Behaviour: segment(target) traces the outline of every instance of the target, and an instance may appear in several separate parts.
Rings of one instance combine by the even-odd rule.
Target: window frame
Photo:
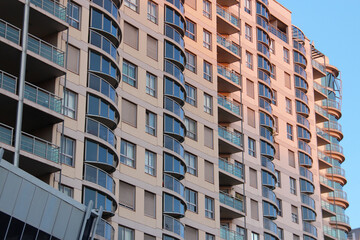
[[[293,141],[294,139],[293,126],[291,124],[287,123],[287,139],[289,139]]]
[[[194,41],[196,41],[196,23],[192,21],[187,18],[185,19],[186,21],[186,29],[185,36],[186,36]],[[194,30],[194,32],[191,32],[189,27],[192,26],[193,26]]]
[[[122,82],[124,82],[133,87],[137,88],[138,82],[138,66],[124,59],[123,61],[122,68]],[[134,75],[136,76],[130,76],[129,71],[129,67],[133,68],[134,70]],[[127,74],[125,74],[125,67],[127,70]],[[129,82],[130,79],[133,83]],[[124,80],[127,79],[129,80]]]
[[[297,195],[296,180],[295,178],[289,177],[290,181],[290,193],[294,195]]]
[[[146,110],[146,115],[145,128],[145,132],[153,136],[157,136],[157,115],[154,113],[148,110]],[[151,126],[150,123],[150,116],[153,116],[154,120],[154,126]]]
[[[244,0],[244,11],[251,15],[251,0]]]
[[[156,24],[158,24],[158,4],[150,0],[148,0],[147,9],[147,19],[152,22]],[[152,11],[156,10],[155,11],[155,12]]]
[[[120,154],[120,163],[121,163],[127,166],[134,168],[136,168],[136,145],[124,139],[121,139]],[[128,146],[131,146],[132,144],[133,150],[133,158],[130,158],[128,155],[127,157],[128,151],[127,153]],[[123,142],[125,145],[126,143],[125,148],[126,153],[124,153],[122,152],[123,148]],[[126,162],[123,161],[123,158],[125,158]],[[128,163],[130,160],[130,164]]]
[[[196,74],[197,72],[197,56],[194,54],[186,50],[185,53],[186,59],[187,59],[185,68],[192,72]],[[190,62],[194,62],[192,63],[190,65]],[[189,60],[191,59],[192,61]]]
[[[290,63],[290,55],[289,57],[290,53],[288,49],[284,47],[283,50],[283,58],[284,62],[289,63]]]
[[[69,166],[74,167],[75,165],[76,140],[71,138],[64,135],[62,135],[61,142],[61,163]],[[68,145],[70,142],[72,146],[72,154],[67,153]],[[67,159],[71,159],[71,164],[69,164]]]
[[[187,210],[192,211],[190,212],[198,213],[198,192],[195,191],[191,189],[187,188],[185,188],[185,198],[187,205]],[[194,202],[191,201],[190,193],[192,193],[194,197]]]
[[[122,238],[121,239],[126,240],[135,240],[135,230],[131,228],[126,227],[122,225],[119,225],[118,228],[118,235],[119,235],[118,237],[120,240],[120,236]],[[130,232],[131,235],[131,239],[125,239],[125,234],[126,232]],[[121,233],[121,236],[120,235]]]
[[[139,6],[138,0],[124,0],[124,5],[130,9],[138,13],[139,8],[138,4]]]
[[[154,75],[148,72],[146,72],[146,94],[147,94],[153,97],[157,98],[157,76]],[[151,87],[151,81],[153,81],[154,88]]]
[[[286,106],[286,112],[290,114],[292,114],[292,103],[291,99],[290,99],[286,97],[285,96]]]
[[[211,10],[212,12],[211,6],[211,2],[206,0],[203,0],[203,16],[204,16],[209,19],[211,19],[212,15],[211,17]]]
[[[157,157],[157,154],[153,152],[146,149],[145,152],[145,163],[144,172],[152,176],[156,176]],[[150,159],[149,157],[150,155],[154,157],[152,160],[153,161],[153,165],[150,165]]]
[[[256,141],[253,139],[249,137],[248,138],[248,154],[253,157],[256,157]]]
[[[212,82],[212,64],[208,62],[205,59],[203,62],[203,78],[208,81],[211,82]]]
[[[191,105],[196,107],[197,105],[197,89],[194,87],[188,84],[185,84],[185,88],[187,95],[187,96],[185,101]],[[189,89],[193,90],[194,94],[194,98],[191,98],[189,93],[191,92],[187,90]]]
[[[203,47],[211,51],[212,49],[212,36],[211,32],[210,32],[205,29],[203,29]]]
[[[188,152],[185,152],[184,157],[185,162],[187,167],[187,173],[191,174],[192,175],[197,176],[198,174],[198,160],[197,156]]]
[[[210,95],[204,92],[204,112],[209,114],[212,115],[213,113],[213,97]]]
[[[80,30],[81,28],[81,17],[82,9],[80,5],[72,1],[68,1],[67,6],[67,21],[66,21],[68,24],[76,29]],[[75,6],[78,10],[78,19],[77,19],[73,17],[74,13],[74,8]],[[79,25],[77,26],[73,26],[77,24]],[[68,12],[71,11],[71,14]]]
[[[205,197],[205,217],[211,219],[215,219],[214,204],[214,199],[210,197],[206,196]]]
[[[185,125],[187,129],[186,133],[186,137],[187,137],[193,140],[197,141],[197,122],[194,120],[185,116]],[[192,126],[193,126],[194,132],[192,132],[190,131],[191,127]]]
[[[251,52],[246,51],[246,64],[247,68],[251,69],[252,71],[253,69],[253,54],[249,53]]]
[[[250,41],[252,42],[252,27],[249,25],[245,23],[245,38]]]
[[[63,115],[67,116],[68,117],[76,120],[77,118],[77,112],[78,98],[78,94],[73,91],[70,90],[66,88],[64,88],[64,97],[63,102],[64,100],[63,109]],[[69,99],[70,95],[74,96],[74,104],[73,108],[67,104],[69,104]],[[69,112],[72,113],[73,113],[74,117],[70,116]]]

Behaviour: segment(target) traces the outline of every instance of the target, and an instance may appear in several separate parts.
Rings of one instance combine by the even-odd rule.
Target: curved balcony
[[[310,122],[303,116],[299,114],[297,114],[297,123],[302,125],[302,126],[306,127],[307,130],[310,130]]]
[[[302,213],[302,217],[303,221],[313,222],[316,221],[316,216],[317,216],[316,212],[312,209],[308,208],[304,206],[301,207]]]
[[[335,229],[336,228],[341,229],[345,231],[350,232],[351,230],[350,221],[348,216],[344,214],[336,214],[336,216],[330,218],[330,225],[333,225]]]
[[[185,19],[182,13],[177,10],[174,10],[174,8],[170,7],[167,5],[165,7],[165,23],[166,23],[172,26],[178,30],[181,34],[183,37],[185,34]]]
[[[170,136],[174,138],[180,142],[183,142],[185,139],[186,131],[186,127],[184,123],[178,119],[173,116],[166,114],[164,114],[164,134],[170,135]]]
[[[86,132],[95,136],[103,140],[109,144],[110,144],[111,147],[116,148],[117,140],[115,135],[113,131],[103,124],[95,120],[88,118],[86,118]]]
[[[96,230],[96,234],[98,239],[112,240],[114,239],[115,231],[111,224],[106,221],[102,219],[99,220]]]
[[[262,196],[266,198],[267,199],[263,199],[269,201],[275,206],[277,206],[277,199],[276,195],[270,188],[263,186],[262,189]]]
[[[236,16],[232,14],[224,8],[218,4],[217,4],[216,8],[217,18],[217,28],[219,33],[229,35],[239,32],[240,32],[240,19]]]
[[[298,74],[306,80],[307,78],[307,74],[305,69],[301,66],[297,64],[294,64],[294,69],[295,73],[296,73]]]
[[[328,131],[330,135],[335,136],[340,142],[343,138],[342,128],[341,124],[336,121],[331,121],[327,122],[324,122],[323,126],[323,130]]]
[[[92,73],[89,73],[88,76],[88,87],[103,94],[106,97],[113,101],[113,102],[116,106],[118,103],[118,95],[114,87],[108,82],[104,79]]]
[[[263,220],[264,230],[265,230],[270,234],[277,239],[279,239],[278,236],[278,229],[277,225],[273,221],[269,219],[264,217]]]
[[[220,209],[220,218],[224,218],[231,219],[237,218],[245,216],[244,209],[243,201],[224,192],[219,191]]]
[[[266,72],[269,74],[271,74],[271,65],[269,61],[270,60],[268,60],[262,56],[260,55],[258,55],[258,69]]]
[[[323,226],[324,230],[324,239],[327,240],[348,240],[348,234],[347,232],[340,229],[335,229],[330,227],[330,226],[325,225]]]
[[[183,15],[185,13],[183,1],[181,0],[165,0],[175,6]]]
[[[321,128],[317,127],[316,126],[317,140],[318,146],[320,146],[325,145],[330,143],[330,137],[328,133],[324,132]]]
[[[186,202],[185,202],[181,199],[171,195],[167,193],[163,193],[163,213],[171,216],[177,218],[181,218],[185,216],[185,212],[187,208]]]
[[[174,192],[180,196],[185,202],[185,188],[183,184],[176,178],[170,175],[166,174],[165,173],[163,179],[164,183],[163,184],[164,188],[168,189]]]
[[[169,25],[165,24],[165,36],[175,41],[180,47],[184,49],[185,47],[184,39],[183,38],[181,34],[176,29]]]
[[[218,80],[218,92],[227,92],[229,93],[242,90],[241,89],[241,75],[232,70],[229,69],[219,65],[217,66]]]
[[[94,189],[84,186],[83,199],[83,204],[88,205],[88,204],[91,199],[94,203],[94,208],[99,209],[102,205],[103,209],[103,216],[106,217],[110,217],[115,215],[115,212],[117,208],[117,204],[115,199],[104,193]]]
[[[95,31],[90,29],[89,33],[90,35],[89,39],[89,43],[97,47],[105,52],[110,55],[117,65],[119,62],[119,55],[117,51],[117,47],[108,39],[104,36]]]
[[[314,97],[315,101],[323,100],[327,98],[327,94],[328,90],[316,82],[313,82],[314,92]]]
[[[219,141],[219,153],[226,154],[231,154],[242,151],[243,149],[242,135],[240,135],[234,132],[228,131],[226,128],[219,125],[218,127]]]
[[[314,186],[311,182],[304,179],[300,179],[300,191],[301,193],[314,194]]]
[[[240,59],[241,47],[236,44],[230,40],[227,39],[221,35],[217,34],[217,48],[218,62],[223,63],[233,63],[239,61]]]
[[[326,201],[322,200],[321,201],[322,212],[323,218],[326,218],[336,216],[336,214],[335,205],[332,204]]]
[[[91,2],[92,2],[99,6],[108,12],[115,20],[120,21],[120,14],[118,14],[119,6],[121,4],[117,3],[116,3],[111,0],[91,0]]]
[[[164,96],[164,109],[165,109],[175,114],[183,121],[185,121],[185,117],[184,110],[183,110],[181,105],[177,102],[166,96]]]
[[[226,227],[222,226],[221,228],[220,226],[220,237],[221,239],[230,240],[245,240],[243,235],[235,231],[233,231],[229,229]]]
[[[326,172],[326,176],[328,177],[332,177],[334,181],[335,181],[341,184],[341,185],[345,185],[347,182],[347,180],[345,176],[345,170],[342,168],[338,166],[334,166],[330,168],[327,168]]]
[[[223,123],[230,123],[240,121],[242,118],[242,106],[234,101],[233,101],[225,96],[220,94],[218,94],[218,122]]]
[[[174,138],[170,136],[166,135],[164,135],[164,147],[169,150],[170,150],[177,155],[180,159],[184,159],[184,152],[185,154],[184,148],[180,142]]]
[[[263,112],[260,112],[260,125],[267,128],[271,131],[273,130],[274,126],[274,121],[271,115],[267,114]]]
[[[92,8],[91,9],[91,14],[90,29],[94,30],[104,36],[111,41],[114,45],[118,47],[120,44],[122,36],[121,30],[118,21],[115,20],[111,14],[110,17],[106,14],[96,9]]]
[[[186,59],[184,50],[180,47],[175,44],[171,41],[169,41],[165,40],[165,60],[167,60],[173,63],[181,69],[181,71],[184,71],[185,69],[186,63]]]
[[[329,121],[329,116],[328,112],[318,105],[316,103],[314,106],[316,118],[316,123],[319,123]]]
[[[258,25],[262,27],[265,31],[268,31],[269,29],[268,22],[266,20],[265,21],[263,17],[257,16],[256,17],[256,21]]]
[[[83,179],[90,182],[94,183],[109,191],[114,195],[115,193],[115,182],[111,175],[110,175],[104,171],[96,167],[90,165],[85,163],[84,168],[84,174]]]
[[[270,219],[274,220],[277,219],[278,213],[278,209],[277,204],[273,204],[269,202],[265,201],[263,201],[263,216]]]
[[[185,88],[185,80],[184,75],[181,69],[173,63],[167,60],[164,60],[164,66],[165,72],[169,74],[173,77],[174,77],[177,82],[181,85],[184,90]]]
[[[311,182],[313,182],[313,173],[307,169],[301,166],[299,168],[300,176],[310,181]]]
[[[347,193],[344,191],[343,190],[335,189],[333,192],[329,192],[328,195],[328,200],[330,201],[334,201],[335,199],[335,205],[341,206],[342,208],[346,209],[349,205],[349,203],[347,199]]]
[[[184,106],[185,103],[186,93],[185,85],[182,85],[180,84],[176,81],[171,78],[165,76],[165,83],[164,92],[164,96],[167,96],[178,102],[181,106]]]
[[[274,141],[274,137],[272,133],[273,132],[268,129],[268,128],[261,126],[260,127],[260,136],[264,138],[270,142],[271,143],[275,142]]]
[[[269,15],[268,4],[267,4],[263,1],[261,2],[256,2],[256,13],[259,17],[260,16],[268,21],[269,19]]]
[[[166,173],[172,176],[173,176],[179,180],[181,180],[185,177],[186,169],[186,164],[184,160],[174,156],[165,152],[164,155],[164,173]]]
[[[276,178],[275,166],[270,159],[266,158],[267,157],[262,157],[261,160],[261,166],[264,167],[263,169],[269,172]]]
[[[325,146],[325,153],[328,154],[332,154],[330,155],[341,163],[344,162],[345,158],[343,151],[343,147],[338,144],[334,143],[332,143]]]
[[[340,119],[342,115],[341,108],[341,103],[335,100],[329,99],[325,99],[323,100],[322,101],[322,107],[326,108],[329,114],[333,115],[338,119]]]
[[[311,147],[305,142],[301,140],[298,140],[298,148],[302,150],[306,153],[311,156]]]
[[[322,193],[326,193],[334,191],[334,182],[330,180],[325,177],[320,175],[319,178],[321,190]]]
[[[300,65],[305,69],[307,64],[307,61],[304,55],[301,55],[303,54],[296,51],[293,51],[294,57],[294,63]]]
[[[310,112],[310,110],[308,106],[304,103],[298,100],[295,101],[296,109],[296,113],[301,114],[307,117],[309,116]]]
[[[319,167],[321,169],[328,168],[333,166],[333,162],[335,161],[337,160],[335,160],[329,156],[327,155],[323,152],[319,150],[318,151]]]
[[[268,158],[273,159],[274,159],[275,153],[275,149],[273,145],[265,141],[261,140],[260,142],[260,146],[261,152],[260,150],[261,155],[262,155]]]
[[[226,186],[232,185],[230,186],[241,184],[244,182],[243,168],[237,165],[231,163],[224,159],[220,158],[219,159],[219,185],[221,186],[225,185]]]
[[[314,210],[315,210],[315,200],[306,194],[301,194],[301,200],[302,204],[304,204]]]
[[[293,39],[296,39],[301,41],[305,41],[305,36],[303,32],[297,27],[293,25],[292,26],[292,35]]]
[[[301,166],[302,166],[306,167],[311,168],[313,163],[313,159],[306,153],[302,152],[298,152],[299,164]]]
[[[311,138],[311,133],[307,129],[300,126],[297,126],[297,135],[298,139],[302,140],[306,142],[310,142]]]
[[[277,179],[275,174],[272,173],[267,171],[262,170],[261,173],[262,171],[262,185],[267,187],[273,190],[274,189],[276,188]]]
[[[118,164],[119,160],[117,153],[95,142],[85,139],[85,155],[84,162],[93,165],[102,169],[106,171],[107,172],[114,172]]]
[[[305,221],[303,221],[303,230],[307,233],[308,233],[312,236],[316,238],[317,238],[317,228],[313,225],[312,224]]]
[[[185,225],[175,218],[167,215],[163,215],[163,229],[175,234],[179,237],[183,239],[184,239],[185,235]]]
[[[103,79],[104,79],[109,83],[115,88],[117,88],[117,87],[120,82],[120,69],[118,64],[111,59],[100,53],[91,49],[89,49],[89,62],[88,71],[97,75]]]
[[[259,98],[259,107],[267,111],[269,115],[270,114],[271,116],[272,112],[272,108],[270,103],[264,99],[263,98]]]
[[[109,102],[96,96],[89,94],[88,95],[88,104],[87,109],[86,116],[90,117],[102,123],[107,126],[111,129],[115,129],[119,122],[120,114],[116,106]]]
[[[267,73],[263,71],[260,69],[258,69],[258,79],[262,80],[265,84],[266,82],[266,84],[269,88],[271,85],[271,79],[269,73]]]
[[[308,98],[305,92],[302,91],[298,89],[295,89],[295,94],[296,98],[300,99],[302,101],[307,104],[308,104]]]
[[[269,59],[270,58],[270,54],[269,47],[261,42],[258,42],[257,45],[257,50]]]
[[[303,44],[295,40],[293,40],[293,45],[294,49],[295,49],[301,53],[305,56],[306,56],[306,52],[305,48]]]

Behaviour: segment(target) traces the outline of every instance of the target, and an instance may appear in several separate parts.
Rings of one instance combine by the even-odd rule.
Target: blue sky
[[[343,128],[344,138],[341,144],[343,146],[346,159],[343,165],[348,182],[345,187],[350,205],[346,212],[350,219],[351,227],[356,228],[360,227],[360,156],[357,155],[357,150],[360,150],[360,127],[359,123],[360,117],[360,73],[360,56],[360,1],[356,0],[341,1],[337,0],[277,0],[292,12],[292,23],[301,29],[308,38],[314,41],[316,48],[328,56],[330,60],[330,64],[336,66],[341,72],[343,87],[342,110],[343,116],[340,121]]]

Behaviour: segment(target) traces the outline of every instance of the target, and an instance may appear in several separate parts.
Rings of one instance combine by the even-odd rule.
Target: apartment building
[[[92,200],[97,208],[103,207],[102,219],[96,231],[97,239],[166,239],[206,240],[221,239],[237,240],[324,239],[329,240],[346,239],[350,226],[344,210],[349,206],[342,188],[346,180],[341,164],[345,159],[339,143],[343,137],[339,120],[341,116],[341,80],[339,70],[329,64],[328,58],[313,46],[301,30],[292,24],[290,11],[274,0],[123,0],[74,0],[70,1],[30,0],[29,31],[25,83],[24,115],[21,138],[20,167],[45,182],[86,205]],[[12,162],[14,151],[14,138],[22,46],[23,14],[25,0],[0,1],[0,49],[8,57],[0,59],[0,96],[2,100],[0,123],[0,146],[5,149],[4,159]]]

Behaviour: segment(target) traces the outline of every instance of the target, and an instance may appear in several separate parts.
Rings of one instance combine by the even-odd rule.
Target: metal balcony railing
[[[184,238],[185,230],[185,226],[178,220],[177,219],[167,215],[163,215],[163,228],[178,235],[182,238]]]
[[[330,143],[332,144],[327,144],[325,150],[326,148],[326,152],[327,151],[337,152],[343,154],[343,147],[338,144],[334,143]]]
[[[337,222],[346,223],[344,224],[350,225],[350,221],[348,216],[344,214],[336,214],[336,216],[330,218],[330,221]]]
[[[224,8],[219,5],[217,5],[217,14],[222,17],[228,21],[232,24],[238,27],[240,27],[240,20],[235,16],[228,11],[224,9]]]
[[[230,240],[245,240],[245,237],[239,233],[235,231],[232,231],[225,227],[221,227],[220,230],[220,237],[221,239]]]
[[[228,40],[222,36],[218,34],[217,37],[217,43],[221,45],[230,51],[234,54],[238,56],[240,56],[240,47],[232,42],[233,41]]]
[[[319,106],[320,105],[315,104],[314,107],[315,105],[315,112],[321,115],[326,118],[330,117],[329,116],[328,112]]]
[[[224,67],[218,65],[217,68],[218,74],[233,82],[238,85],[241,85],[241,78],[240,74],[239,74]]]
[[[283,41],[287,43],[288,43],[288,39],[287,34],[277,29],[277,27],[270,24],[269,27],[270,32],[272,33]]]
[[[329,203],[329,202],[322,200],[321,203],[322,208],[323,208],[329,211],[334,212],[335,212],[335,207],[334,205]]]
[[[218,94],[218,104],[223,107],[229,110],[236,115],[241,116],[241,105],[229,99],[225,96]]]
[[[342,132],[342,128],[341,124],[335,121],[331,121],[327,122],[324,122],[324,128],[327,129],[327,128],[335,130]]]
[[[328,92],[329,91],[320,84],[316,82],[313,82],[314,89],[315,89],[327,96]]]
[[[322,130],[321,128],[317,127],[316,128],[316,133],[320,136],[330,141],[330,135]]]
[[[344,177],[345,177],[345,170],[343,168],[336,166],[331,167],[333,168],[327,168],[327,173],[329,174],[333,174],[340,175]]]
[[[19,45],[20,43],[20,34],[21,30],[13,25],[10,24],[5,21],[0,19],[0,37],[2,37],[14,43]]]
[[[233,197],[226,193],[221,191],[220,190],[219,195],[220,202],[230,207],[242,212],[244,211],[244,208],[243,201],[235,197]]]
[[[311,207],[311,208],[315,209],[315,200],[309,196],[310,195],[304,194],[302,192],[301,197],[301,199],[302,203],[306,205]]]
[[[35,155],[51,161],[57,163],[59,163],[59,147],[49,142],[39,138],[23,132],[21,136],[21,150],[31,153]]]
[[[4,143],[8,145],[12,145],[13,141],[13,128],[4,124],[0,123],[0,142]]]
[[[317,228],[310,223],[309,223],[305,221],[303,221],[303,230],[306,232],[311,234],[312,235],[317,237]]]
[[[324,99],[322,102],[322,106],[327,107],[334,108],[340,111],[341,111],[341,103],[335,100],[329,99]]]
[[[326,185],[331,188],[334,188],[334,182],[330,180],[325,177],[320,175],[319,177],[320,183],[322,183]]]
[[[242,136],[235,133],[229,131],[225,128],[221,126],[218,126],[218,132],[220,137],[227,140],[236,145],[240,147],[242,147]]]
[[[219,168],[239,178],[243,179],[243,169],[240,167],[228,162],[227,160],[219,158]]]
[[[312,66],[313,66],[319,70],[323,73],[326,74],[326,70],[323,64],[320,63],[315,60],[312,60]]]
[[[328,195],[330,197],[339,198],[347,201],[347,193],[345,191],[336,189],[332,192],[329,192]]]
[[[66,21],[66,7],[59,3],[59,2],[51,0],[30,0],[30,2],[38,7],[39,7],[58,18],[63,21]]]
[[[17,83],[17,78],[14,76],[13,76],[10,74],[0,70],[0,88],[1,88],[15,94],[16,93]]]

